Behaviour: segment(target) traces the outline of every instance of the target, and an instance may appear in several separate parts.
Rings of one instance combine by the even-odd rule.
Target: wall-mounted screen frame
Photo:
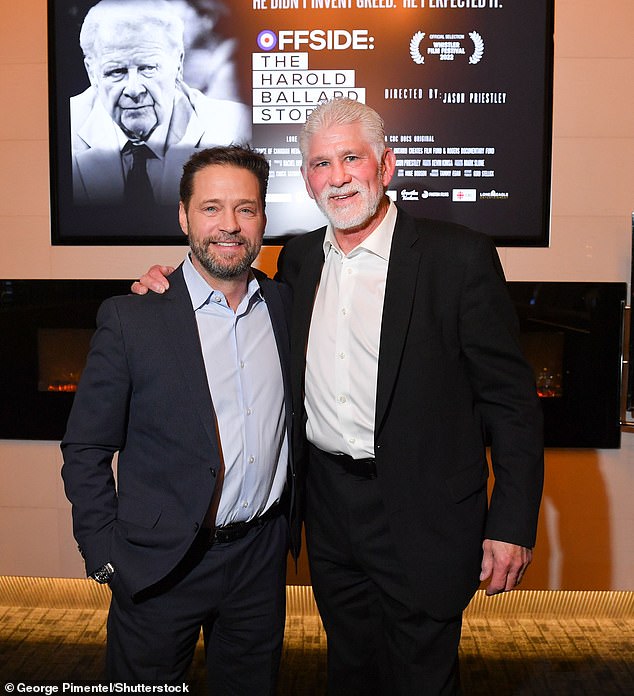
[[[218,140],[247,139],[271,161],[271,175],[267,200],[268,224],[264,242],[274,244],[324,224],[324,218],[307,194],[299,171],[298,132],[306,116],[320,100],[341,95],[365,101],[385,118],[387,145],[396,151],[397,168],[388,193],[400,206],[417,216],[450,220],[484,231],[500,246],[547,246],[549,238],[552,110],[554,0],[449,2],[444,0],[384,0],[380,2],[304,0],[166,0],[183,14],[186,32],[182,80],[189,98],[193,92],[201,105],[215,103],[224,123],[207,128],[202,106],[198,112],[203,131],[225,134]],[[94,0],[49,0],[49,56],[52,244],[176,244],[184,241],[176,216],[177,190],[174,180],[165,179],[153,202],[127,206],[119,202],[131,155],[110,152],[109,165],[87,163],[103,144],[90,139],[95,124],[124,150],[125,137],[108,115],[107,100],[93,94],[79,43],[80,27]],[[152,163],[154,181],[167,151],[155,130],[157,144]],[[231,130],[246,114],[248,125]],[[208,145],[214,139],[202,137],[196,146]]]
[[[514,281],[507,284],[520,319],[521,337],[526,355],[533,367],[544,415],[544,439],[546,447],[575,448],[619,448],[621,440],[621,412],[622,367],[624,344],[624,317],[627,295],[627,284],[619,282],[526,282]]]
[[[508,287],[520,320],[521,335],[527,355],[534,368],[545,420],[545,443],[547,447],[615,448],[620,446],[620,374],[622,355],[622,328],[626,283],[509,282]],[[96,313],[101,302],[109,296],[129,293],[130,280],[50,280],[0,279],[0,384],[0,439],[61,439],[73,399],[73,392],[85,360],[76,356],[82,347],[86,351],[88,334],[94,331]]]

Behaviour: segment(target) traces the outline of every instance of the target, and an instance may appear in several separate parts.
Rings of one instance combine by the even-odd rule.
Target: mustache
[[[215,243],[237,243],[245,245],[249,245],[249,240],[244,237],[240,234],[234,234],[232,235],[222,235],[208,236],[201,240],[202,244],[207,247]]]
[[[360,191],[359,187],[349,184],[341,187],[336,187],[330,186],[327,188],[322,190],[321,195],[322,199],[329,198],[333,196],[343,196],[361,192]]]

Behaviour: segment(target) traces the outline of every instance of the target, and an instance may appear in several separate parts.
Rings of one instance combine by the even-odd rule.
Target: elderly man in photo
[[[246,106],[233,101],[209,98],[183,82],[184,26],[172,3],[162,0],[102,0],[89,10],[82,25],[80,42],[91,87],[70,99],[72,142],[73,198],[76,205],[127,205],[141,210],[153,203],[168,205],[176,203],[178,187],[183,165],[194,150],[213,146],[247,142],[251,136],[250,114]]]

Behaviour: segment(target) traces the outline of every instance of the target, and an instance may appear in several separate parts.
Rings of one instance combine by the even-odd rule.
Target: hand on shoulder
[[[132,283],[131,288],[131,292],[135,294],[142,295],[146,294],[149,290],[161,294],[169,289],[169,282],[167,278],[175,269],[170,266],[154,265],[149,268],[147,272],[142,275],[139,280]]]

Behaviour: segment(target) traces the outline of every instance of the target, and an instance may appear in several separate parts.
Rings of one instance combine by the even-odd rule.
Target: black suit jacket
[[[113,297],[103,303],[98,314],[98,325],[61,445],[64,458],[62,471],[67,495],[72,504],[74,533],[85,560],[88,575],[108,561],[116,567],[116,585],[132,596],[165,577],[177,565],[191,545],[208,510],[220,461],[213,402],[209,390],[195,316],[180,267],[170,278],[171,290],[163,295]],[[255,270],[271,318],[284,378],[287,428],[291,431],[290,383],[288,374],[290,292]],[[117,489],[112,472],[112,457],[118,451]],[[287,478],[292,485],[292,470]]]
[[[489,238],[451,223],[414,219],[399,209],[389,262],[380,341],[375,426],[375,451],[379,480],[395,546],[420,607],[437,618],[455,615],[465,607],[478,585],[484,537],[530,547],[534,546],[543,475],[542,419],[532,373],[519,347],[517,320],[494,245]],[[280,256],[278,277],[290,284],[294,292],[291,345],[292,381],[296,416],[295,445],[297,468],[305,466],[305,415],[303,411],[305,356],[313,303],[323,264],[324,228],[289,241]],[[496,484],[488,506],[486,444],[490,441]]]

